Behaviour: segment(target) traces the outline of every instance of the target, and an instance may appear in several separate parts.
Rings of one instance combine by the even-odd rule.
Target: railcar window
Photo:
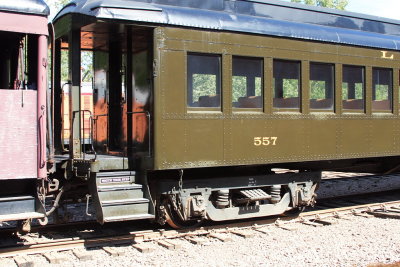
[[[372,106],[372,111],[390,111],[392,108],[392,94],[393,90],[392,81],[393,74],[391,69],[379,68],[373,68],[373,76],[372,99],[373,99]]]
[[[300,62],[294,61],[278,60],[274,60],[273,67],[273,75],[274,91],[273,108],[300,108]]]
[[[233,57],[233,64],[232,87],[232,103],[233,107],[240,108],[259,108],[259,109],[263,107],[262,92],[262,86],[263,60],[259,59],[239,57]]]
[[[364,67],[357,66],[343,65],[343,76],[342,91],[342,95],[343,109],[354,110],[364,110],[365,86],[365,71]]]
[[[313,109],[329,110],[333,110],[334,102],[334,64],[316,63],[310,63],[310,108]]]
[[[188,54],[188,69],[187,88],[188,92],[187,97],[187,102],[189,107],[221,107],[221,57],[218,55],[210,55]]]
[[[0,44],[0,89],[30,89],[37,90],[37,52],[38,38],[34,35],[25,35],[14,33],[0,31],[0,40],[3,40]]]

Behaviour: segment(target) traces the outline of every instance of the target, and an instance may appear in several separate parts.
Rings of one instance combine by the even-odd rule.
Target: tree
[[[46,2],[49,6],[52,12],[53,11],[58,12],[60,9],[68,3],[71,1],[69,0],[45,0]],[[53,16],[56,14],[52,14]]]
[[[82,81],[87,82],[91,82],[93,75],[93,53],[90,51],[82,51],[81,55],[82,65]],[[51,13],[51,18],[55,16],[58,12],[58,11],[72,0],[45,0],[50,7]],[[61,77],[62,81],[68,81],[68,71],[69,73],[68,64],[68,50],[63,50],[61,54]]]
[[[319,6],[323,7],[332,8],[340,10],[345,10],[345,9],[348,4],[349,0],[291,0],[291,2],[301,3],[309,5]]]

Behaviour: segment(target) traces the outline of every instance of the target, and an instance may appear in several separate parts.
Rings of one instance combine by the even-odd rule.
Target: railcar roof
[[[60,11],[56,17],[55,21],[67,14],[74,13],[95,17],[99,19],[112,19],[155,24],[238,32],[259,34],[317,41],[396,50],[400,50],[400,21],[355,13],[280,1],[276,0],[152,0],[74,0]]]
[[[34,14],[43,16],[47,16],[50,14],[50,10],[46,3],[42,0],[16,0],[12,1],[8,0],[2,0],[4,1],[0,1],[0,11],[3,11],[19,13]]]

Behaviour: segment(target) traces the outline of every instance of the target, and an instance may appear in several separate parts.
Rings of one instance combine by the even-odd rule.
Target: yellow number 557
[[[254,145],[257,146],[271,146],[269,145],[275,146],[277,141],[278,137],[254,137]]]

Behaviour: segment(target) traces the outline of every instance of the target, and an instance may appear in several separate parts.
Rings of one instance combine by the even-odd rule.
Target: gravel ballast
[[[340,219],[337,224],[320,227],[315,227],[297,223],[294,230],[290,231],[275,227],[267,227],[269,233],[265,234],[254,231],[255,235],[250,238],[244,238],[231,234],[232,242],[222,242],[208,237],[203,245],[194,245],[185,240],[177,240],[183,246],[177,250],[169,250],[153,244],[156,250],[150,253],[142,253],[130,246],[115,247],[123,256],[111,257],[103,249],[92,250],[94,260],[80,261],[73,255],[71,251],[58,253],[69,258],[66,262],[56,265],[50,265],[42,255],[30,256],[39,267],[52,266],[186,266],[198,267],[203,266],[319,266],[366,266],[378,263],[387,263],[400,262],[400,221],[395,219],[369,218],[352,216],[345,219]],[[0,266],[12,266],[10,259],[0,259]]]

